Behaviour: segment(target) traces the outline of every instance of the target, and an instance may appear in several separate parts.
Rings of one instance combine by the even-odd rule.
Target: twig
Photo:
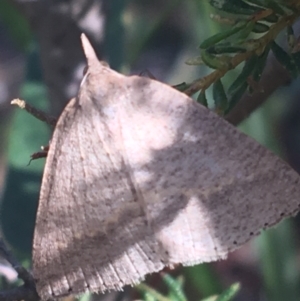
[[[217,80],[223,77],[229,70],[233,69],[243,62],[247,60],[255,54],[261,53],[270,42],[275,39],[275,38],[281,31],[283,29],[289,24],[294,23],[299,16],[300,12],[292,15],[284,16],[279,22],[271,26],[269,31],[263,36],[255,41],[255,44],[258,44],[257,48],[250,51],[244,53],[240,53],[233,56],[227,69],[225,68],[221,70],[216,70],[208,75],[199,79],[195,80],[184,92],[186,94],[190,96],[201,90],[205,90],[212,84]]]
[[[16,105],[20,107],[21,109],[25,109],[27,112],[35,117],[40,120],[47,123],[49,125],[54,127],[56,125],[57,119],[53,117],[47,115],[46,113],[35,108],[30,105],[23,100],[17,98],[11,101],[12,106],[13,105]]]
[[[238,125],[250,115],[254,111],[264,103],[272,93],[280,87],[288,84],[292,80],[287,70],[279,63],[277,61],[273,55],[271,55],[268,60],[267,66],[265,69],[259,84],[263,88],[264,92],[255,92],[252,94],[245,93],[239,101],[233,108],[225,117],[227,121],[234,125]]]
[[[4,291],[0,291],[0,301],[16,301],[21,300],[32,301],[36,301],[40,300],[35,287],[35,282],[31,274],[16,260],[12,254],[7,248],[3,240],[0,238],[0,255],[9,262],[12,266],[18,273],[18,278],[24,281],[24,285],[19,287]]]

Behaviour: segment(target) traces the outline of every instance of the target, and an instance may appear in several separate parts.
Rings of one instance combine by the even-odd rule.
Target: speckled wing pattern
[[[124,285],[137,283],[147,274],[178,263],[188,265],[221,259],[264,229],[274,225],[283,218],[297,213],[300,203],[300,193],[299,176],[290,167],[269,151],[213,113],[171,87],[150,79],[135,76],[127,77],[115,72],[99,62],[88,40],[83,36],[83,44],[88,63],[88,70],[82,82],[78,96],[69,103],[58,120],[51,142],[43,178],[33,244],[33,270],[38,292],[43,301],[71,294],[79,294],[85,291],[104,292],[108,290],[121,289]]]

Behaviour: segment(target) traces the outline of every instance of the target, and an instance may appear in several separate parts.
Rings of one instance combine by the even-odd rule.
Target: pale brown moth
[[[77,97],[71,100],[62,113],[54,130],[44,172],[37,215],[33,248],[33,271],[39,295],[46,300],[70,294],[79,294],[86,291],[101,292],[120,289],[125,285],[138,283],[145,275],[179,263],[189,265],[222,259],[256,235],[263,229],[273,226],[285,217],[296,214],[300,204],[300,177],[289,166],[272,153],[215,114],[172,87],[151,79],[137,76],[125,76],[114,71],[99,61],[86,36],[81,35],[88,66]]]

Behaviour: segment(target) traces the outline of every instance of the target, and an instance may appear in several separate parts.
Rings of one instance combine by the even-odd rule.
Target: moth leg
[[[170,86],[182,92],[190,86],[186,83],[184,82],[179,84],[174,85]],[[140,72],[139,76],[145,77],[149,77],[151,79],[157,80],[157,78],[147,69],[145,70],[141,72]]]
[[[35,117],[40,120],[47,123],[49,125],[54,127],[56,124],[57,123],[57,119],[51,116],[49,116],[44,112],[33,107],[27,103],[23,100],[17,98],[17,99],[12,100],[11,103],[12,105],[16,105],[22,109],[25,109],[27,112]]]
[[[147,69],[145,70],[141,72],[140,72],[139,76],[148,77],[148,78],[156,80],[156,77]]]
[[[45,146],[42,146],[41,149],[43,150],[35,153],[34,153],[30,156],[31,158],[27,166],[29,166],[31,162],[31,161],[42,158],[46,158],[48,154],[49,149],[49,145]]]

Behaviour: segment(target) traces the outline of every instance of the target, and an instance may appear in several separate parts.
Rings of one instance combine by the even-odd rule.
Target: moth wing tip
[[[84,52],[85,55],[89,65],[92,65],[92,62],[98,61],[98,59],[94,49],[91,44],[85,33],[82,33],[81,35],[81,39],[82,45]]]

